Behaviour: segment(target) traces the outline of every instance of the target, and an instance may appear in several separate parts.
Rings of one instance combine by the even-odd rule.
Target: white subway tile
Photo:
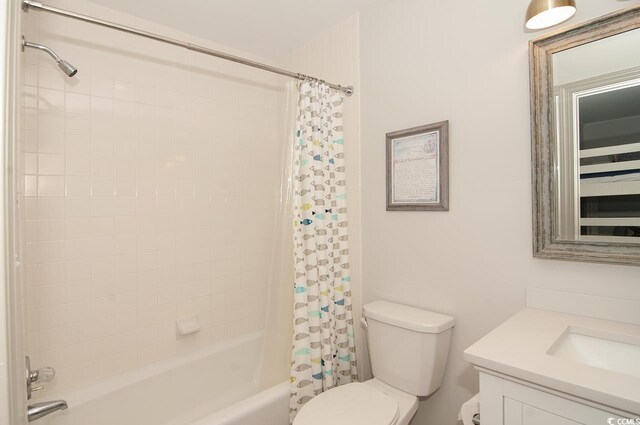
[[[38,91],[38,108],[41,110],[50,110],[63,111],[65,108],[65,95],[64,91],[41,88]]]
[[[96,197],[106,197],[115,196],[115,183],[113,178],[92,177],[91,182],[91,196]]]
[[[66,111],[70,113],[79,114],[89,114],[91,111],[90,96],[86,95],[67,92],[66,95]]]
[[[60,132],[40,131],[37,136],[37,151],[41,153],[51,153],[64,154],[64,133]],[[64,126],[64,121],[61,125]]]
[[[91,178],[88,176],[75,176],[71,175],[66,177],[65,181],[66,187],[66,197],[87,197],[91,196]]]
[[[67,313],[68,313],[67,305],[55,305],[47,307],[43,307],[38,309],[39,324],[40,329],[48,329],[57,327],[65,325],[67,322],[69,317]]]
[[[89,156],[79,155],[71,155],[67,154],[65,157],[65,176],[91,176],[91,159]]]
[[[50,89],[61,90],[65,90],[65,77],[63,73],[56,67],[55,68],[47,66],[39,66],[38,69],[38,83],[39,87]]]
[[[114,83],[113,79],[96,76],[91,77],[91,96],[106,98],[114,98]]]
[[[68,289],[68,285],[64,284],[60,284],[56,285],[51,285],[41,286],[38,290],[38,306],[42,308],[42,307],[46,307],[60,305],[64,305],[66,302],[68,297],[67,294]]]
[[[65,175],[65,159],[64,155],[60,154],[38,154],[38,175]]]
[[[24,185],[23,190],[24,196],[29,197],[34,197],[38,196],[38,179],[37,175],[25,175],[23,179],[24,181]]]
[[[117,79],[114,83],[114,98],[121,101],[134,102],[136,98],[136,86],[134,83],[123,81],[117,81]]]
[[[119,353],[117,356],[117,369],[118,373],[122,373],[130,371],[137,368],[139,364],[138,361],[138,352],[137,348],[128,351]]]
[[[46,176],[42,175],[38,177],[38,197],[59,196],[65,196],[65,180],[64,176]]]

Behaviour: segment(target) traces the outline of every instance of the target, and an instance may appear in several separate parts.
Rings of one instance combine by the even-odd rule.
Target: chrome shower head
[[[78,72],[76,68],[65,60],[61,59],[58,63],[58,65],[68,77],[72,77]]]
[[[43,51],[47,53],[55,60],[58,65],[68,77],[72,77],[78,73],[77,69],[69,63],[61,58],[51,49],[43,45],[29,42],[27,42],[23,35],[22,40],[22,48],[23,52],[26,47],[35,49]]]

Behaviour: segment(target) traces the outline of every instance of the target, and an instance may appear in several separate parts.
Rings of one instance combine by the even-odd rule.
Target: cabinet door
[[[557,415],[555,415],[537,408],[524,404],[522,411],[522,425],[582,425],[578,422],[576,422]]]
[[[523,425],[523,404],[522,402],[505,397],[504,400],[504,425]]]

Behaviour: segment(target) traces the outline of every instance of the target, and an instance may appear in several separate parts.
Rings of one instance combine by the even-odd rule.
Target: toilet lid
[[[362,383],[353,383],[334,388],[315,397],[305,404],[296,416],[293,425],[394,425],[398,415],[398,402],[393,398],[382,392]]]

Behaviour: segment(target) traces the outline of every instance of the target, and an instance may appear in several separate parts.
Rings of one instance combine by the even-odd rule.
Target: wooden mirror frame
[[[533,230],[533,247],[534,257],[580,261],[640,265],[640,244],[560,240],[554,238],[556,217],[555,195],[557,188],[554,167],[556,163],[555,148],[553,104],[554,94],[552,54],[632,30],[640,28],[640,6],[633,6],[554,33],[529,41],[531,106],[532,160]]]

